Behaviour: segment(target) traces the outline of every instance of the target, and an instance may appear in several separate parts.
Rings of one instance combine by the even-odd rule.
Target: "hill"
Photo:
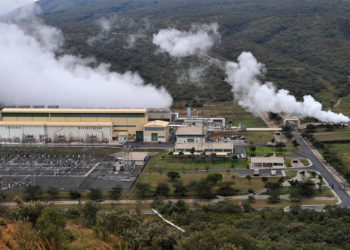
[[[279,88],[286,88],[299,98],[306,94],[314,94],[331,107],[334,102],[327,102],[327,98],[322,98],[325,92],[335,100],[350,93],[350,70],[347,66],[350,62],[350,32],[350,2],[341,0],[334,1],[320,0],[253,0],[249,1],[241,0],[137,0],[42,0],[38,2],[43,10],[42,15],[46,22],[62,29],[65,35],[67,51],[87,56],[95,56],[99,61],[111,63],[112,70],[121,71],[131,70],[138,71],[147,82],[166,87],[177,101],[188,101],[195,105],[206,100],[223,101],[232,100],[229,86],[225,81],[223,72],[195,58],[187,58],[180,63],[166,55],[154,53],[157,49],[152,43],[152,35],[162,28],[174,27],[180,29],[188,29],[192,23],[208,23],[215,22],[219,24],[222,42],[210,51],[210,55],[226,60],[234,60],[243,51],[252,51],[259,61],[267,65],[268,72],[265,78],[276,83]],[[85,42],[91,37],[98,36],[100,29],[96,21],[102,17],[109,19],[113,24],[109,33],[90,46]],[[205,74],[199,79],[199,83],[188,78],[188,68],[197,68],[204,64],[206,68]],[[134,47],[126,49],[126,41],[130,34],[137,34]]]

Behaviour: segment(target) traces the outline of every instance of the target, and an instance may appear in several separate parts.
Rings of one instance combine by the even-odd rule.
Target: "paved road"
[[[341,188],[342,186],[328,171],[325,167],[315,155],[314,155],[309,147],[304,141],[301,137],[299,133],[295,132],[293,134],[296,141],[300,144],[302,151],[303,152],[300,152],[304,157],[310,159],[313,164],[312,168],[310,169],[315,170],[321,173],[321,174],[329,184],[332,187],[333,184],[333,189],[334,191],[342,201],[340,205],[341,206],[350,208],[350,198],[348,194],[345,190]]]

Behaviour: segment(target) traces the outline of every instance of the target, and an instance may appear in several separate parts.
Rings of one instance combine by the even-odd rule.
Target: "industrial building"
[[[166,141],[169,131],[167,127],[168,122],[155,121],[149,125],[149,117],[147,109],[72,109],[50,108],[5,108],[1,111],[0,132],[0,140],[8,142],[106,142],[116,141],[120,142],[131,141],[143,141],[145,133],[147,136],[146,140],[153,141],[158,138],[161,141]],[[156,133],[152,132],[152,128],[156,130]]]
[[[194,155],[200,155],[204,153],[206,154],[204,155],[209,155],[213,153],[220,157],[221,156],[226,157],[234,154],[234,144],[231,142],[207,142],[205,143],[176,143],[175,147],[175,151],[172,155],[177,155],[181,154],[186,155],[192,155],[191,151],[192,151],[194,147]]]
[[[144,125],[144,141],[147,142],[166,142],[168,139],[170,134],[169,131],[169,122],[158,120],[154,121],[152,121]]]
[[[281,168],[285,167],[284,157],[251,157],[250,160],[250,168]]]
[[[192,126],[190,127],[179,127],[176,131],[176,139],[177,143],[204,143],[205,141],[206,135],[207,133],[205,128],[201,126]]]

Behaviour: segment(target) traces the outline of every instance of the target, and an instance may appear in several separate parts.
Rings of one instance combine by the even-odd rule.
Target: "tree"
[[[39,202],[38,201],[24,202],[20,200],[19,202],[18,200],[19,205],[18,212],[19,217],[23,220],[25,220],[31,223],[33,228],[34,227],[35,227],[37,221],[41,214],[43,209],[44,209],[44,206]]]
[[[246,175],[246,177],[245,177],[248,181],[250,186],[251,182],[251,178],[252,178],[250,175]]]
[[[88,189],[91,191],[88,193],[88,197],[92,200],[97,201],[101,201],[103,197],[101,190],[98,188],[95,189],[93,188]]]
[[[121,185],[118,184],[117,186],[116,184],[115,188],[114,186],[110,192],[110,194],[111,198],[116,200],[120,198],[122,193],[123,187],[122,189]]]
[[[167,176],[172,180],[170,181],[175,181],[175,180],[180,178],[181,177],[179,173],[174,171],[169,171],[167,174]]]
[[[56,198],[59,192],[57,191],[59,190],[53,187],[49,187],[47,191],[46,191],[52,198]]]
[[[195,151],[195,147],[192,147],[190,152],[193,158]]]
[[[216,197],[215,193],[213,191],[213,182],[209,181],[206,179],[202,179],[197,183],[196,188],[196,194],[201,198],[207,199],[211,199]]]
[[[188,191],[188,188],[185,186],[184,186],[183,182],[179,181],[178,181],[174,183],[173,182],[174,190],[174,194],[178,196],[185,196]]]
[[[299,143],[295,140],[293,140],[292,143],[294,147],[298,147],[299,145]]]
[[[145,183],[137,182],[135,186],[137,195],[140,197],[144,197],[147,196],[150,190],[150,185],[149,183]]]
[[[224,178],[223,177],[221,174],[217,173],[210,173],[212,174],[208,174],[206,177],[206,180],[210,182],[214,185],[215,185]]]
[[[96,223],[97,213],[99,209],[97,205],[91,201],[87,201],[84,206],[83,205],[80,209],[82,216],[84,220],[84,224],[89,228],[95,225]]]
[[[26,201],[31,201],[31,200],[35,201],[40,199],[42,194],[42,190],[40,186],[36,185],[28,185],[23,192],[23,200]]]
[[[266,184],[268,181],[268,177],[264,176],[260,179]]]
[[[285,143],[281,142],[278,142],[276,145],[276,147],[278,151],[283,151],[281,150],[285,147]]]
[[[77,199],[81,198],[81,193],[75,190],[70,190],[69,193],[70,198],[74,200]]]
[[[153,195],[158,196],[168,196],[170,189],[167,183],[158,183],[158,186],[156,187],[155,194]]]
[[[58,249],[64,248],[64,245],[70,241],[70,234],[65,229],[66,224],[66,220],[64,215],[61,211],[54,207],[46,207],[42,212],[40,216],[37,221],[36,227],[42,239],[48,244],[53,244]],[[50,245],[45,246],[49,249]]]
[[[224,182],[222,183],[221,183],[217,191],[217,194],[223,196],[231,196],[236,194],[241,190],[233,188],[232,185],[235,183],[231,182]]]

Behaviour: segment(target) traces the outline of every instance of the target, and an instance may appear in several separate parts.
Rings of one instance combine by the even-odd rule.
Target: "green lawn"
[[[308,166],[310,164],[308,160],[303,158],[302,159],[298,159],[303,163],[304,166]]]
[[[247,194],[249,187],[255,191],[263,189],[265,184],[261,179],[261,177],[252,177],[250,181],[245,178],[242,178],[237,175],[238,174],[226,172],[219,172],[223,177],[223,181],[233,181],[234,183],[233,187],[241,190],[240,191],[239,194]],[[155,187],[161,182],[168,183],[170,188],[171,188],[170,195],[172,195],[173,189],[170,179],[167,177],[166,173],[158,174],[160,173],[155,173],[151,174],[145,174],[140,177],[137,182],[144,183],[150,183],[154,191]],[[206,177],[208,173],[181,173],[181,179],[186,186],[191,180],[199,180]],[[133,188],[131,192],[130,197],[137,197],[135,188]],[[271,177],[268,181],[276,181],[280,178],[276,177]],[[189,192],[186,196],[192,197],[195,195],[193,192]],[[235,176],[233,180],[232,176]]]
[[[336,153],[339,158],[341,158],[344,165],[345,166],[348,168],[350,168],[350,144],[328,144],[327,147],[329,147],[332,153]]]
[[[162,152],[151,158],[144,171],[144,172],[149,173],[155,172],[158,173],[166,173],[170,171],[175,171],[179,172],[195,170],[221,169],[246,169],[246,159],[239,159],[235,160],[231,159],[216,159],[213,163],[208,160],[203,160],[188,158],[179,158],[173,157],[164,152]]]
[[[346,140],[350,140],[350,132],[348,129],[347,131],[343,129],[343,131],[337,132],[326,132],[323,134],[318,134],[314,135],[317,140],[322,141],[329,141]]]
[[[248,155],[252,155],[255,154],[255,156],[266,156],[270,155],[275,154],[278,156],[288,156],[293,155],[296,153],[293,151],[285,151],[287,150],[278,151],[275,147],[267,146],[256,146],[256,151],[254,152],[251,151],[249,147],[246,147],[246,152]]]
[[[254,143],[263,143],[270,142],[273,138],[274,140],[274,132],[239,132],[236,134],[241,135],[246,137],[246,142],[249,143],[253,142]]]
[[[342,114],[349,116],[350,116],[350,95],[349,95],[345,97],[343,97],[341,102],[340,105],[333,109],[334,112],[344,113]]]

